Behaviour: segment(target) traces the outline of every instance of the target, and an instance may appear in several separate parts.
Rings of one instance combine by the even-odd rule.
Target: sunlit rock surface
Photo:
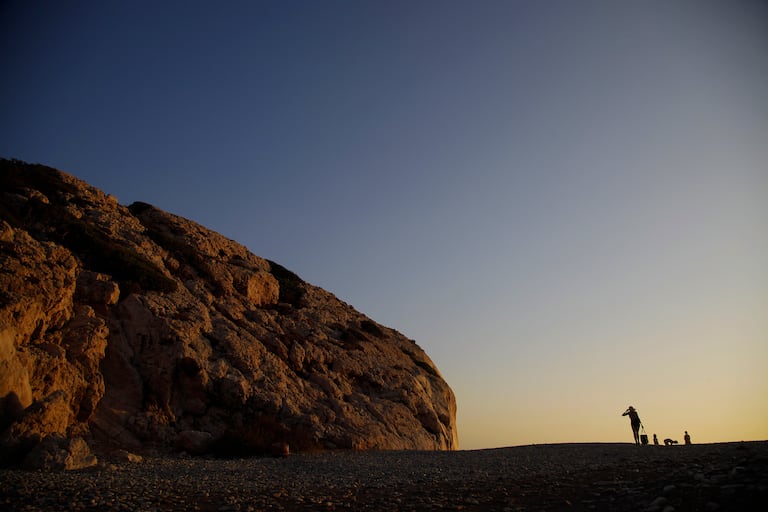
[[[235,454],[266,452],[277,443],[287,443],[292,451],[323,449],[457,449],[454,395],[431,360],[417,344],[396,331],[380,325],[326,291],[309,284],[284,267],[254,255],[243,246],[193,222],[142,203],[122,207],[115,198],[67,174],[42,166],[0,160],[0,448],[7,460],[20,460],[50,434],[87,439],[92,445],[136,451],[194,446],[193,450]]]

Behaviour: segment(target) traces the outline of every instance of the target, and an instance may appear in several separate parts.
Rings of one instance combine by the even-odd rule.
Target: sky
[[[681,440],[687,429],[694,443],[768,440],[768,3],[755,1],[518,1],[106,1],[34,2],[9,0],[0,3],[0,156],[58,167],[117,197],[123,205],[142,200],[215,230],[331,292],[371,318],[412,338],[428,353],[456,394],[461,449],[567,442],[633,442],[628,419],[620,414],[633,404],[649,434]]]

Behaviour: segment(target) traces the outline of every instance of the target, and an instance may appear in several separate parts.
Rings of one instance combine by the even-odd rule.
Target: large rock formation
[[[454,395],[434,365],[416,343],[392,329],[381,326],[327,292],[309,284],[276,263],[255,256],[243,246],[193,222],[142,203],[122,207],[116,199],[67,174],[42,166],[0,159],[0,459],[19,461],[50,435],[87,439],[97,447],[117,447],[132,451],[182,449],[194,452],[246,453],[288,443],[291,450],[334,449],[457,449]]]

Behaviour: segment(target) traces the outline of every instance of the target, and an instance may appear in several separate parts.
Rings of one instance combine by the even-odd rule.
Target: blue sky
[[[431,355],[458,397],[460,445],[475,448],[545,442],[632,441],[627,419],[619,416],[630,402],[660,437],[681,437],[685,429],[699,442],[768,438],[768,264],[768,5],[755,1],[508,1],[118,2],[4,2],[0,8],[0,51],[5,77],[0,83],[0,156],[47,164],[86,180],[128,204],[139,199],[204,224],[295,271],[375,319],[412,337]]]

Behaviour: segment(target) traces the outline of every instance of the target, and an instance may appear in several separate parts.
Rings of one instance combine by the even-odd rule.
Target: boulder
[[[77,470],[97,466],[98,460],[84,439],[77,437],[68,438],[57,434],[52,434],[43,439],[39,444],[34,447],[24,459],[21,465],[24,469],[37,470]]]
[[[127,462],[137,464],[143,462],[143,457],[140,455],[127,451],[128,450],[118,449],[113,454],[113,458],[120,462]]]
[[[52,434],[65,435],[72,419],[72,414],[67,394],[62,390],[57,390],[42,400],[36,402],[24,410],[19,419],[11,423],[0,435],[0,454],[6,462],[18,462],[45,438]]]

